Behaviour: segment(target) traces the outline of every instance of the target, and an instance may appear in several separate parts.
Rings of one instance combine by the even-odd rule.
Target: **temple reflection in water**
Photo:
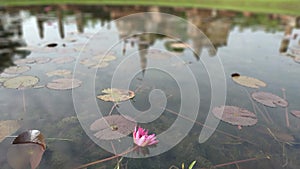
[[[240,29],[251,27],[255,29],[260,25],[251,25],[251,19],[256,21],[252,23],[261,23],[267,30],[271,31],[285,29],[286,34],[290,35],[293,29],[299,27],[299,18],[290,16],[280,15],[256,14],[248,12],[239,12],[210,9],[188,8],[182,8],[160,7],[153,6],[148,7],[140,6],[107,6],[69,5],[57,5],[53,6],[37,6],[15,7],[3,7],[1,10],[0,31],[1,41],[0,45],[1,51],[1,59],[7,60],[6,62],[2,61],[1,64],[6,64],[11,65],[12,51],[15,47],[22,46],[27,46],[22,38],[22,13],[27,10],[31,16],[35,16],[38,33],[40,39],[45,39],[45,27],[54,23],[57,24],[56,30],[62,40],[66,35],[65,25],[71,22],[75,25],[78,33],[84,33],[86,28],[96,23],[100,23],[101,26],[106,25],[109,30],[111,21],[134,13],[145,12],[162,12],[176,15],[184,18],[189,22],[196,26],[211,40],[195,38],[198,32],[194,28],[189,25],[184,25],[182,30],[178,30],[187,38],[181,40],[190,41],[190,45],[195,51],[195,56],[199,58],[204,48],[207,48],[210,56],[215,56],[219,47],[226,46],[230,31],[235,25],[239,25]],[[138,36],[139,41],[128,41],[124,40],[123,54],[126,52],[127,41],[131,45],[137,45],[139,50],[144,49],[140,54],[143,61],[147,52],[147,48],[156,42],[162,36],[151,34]],[[146,32],[152,27],[159,24],[164,24],[162,33],[168,34],[173,28],[168,25],[168,22],[162,23],[159,17],[152,17],[147,20],[144,25],[139,25],[142,30]],[[133,29],[134,23],[129,23],[136,21],[120,22],[116,21],[116,26],[120,39],[127,37]],[[280,51],[285,53],[290,40],[284,39],[281,44]],[[19,52],[21,57],[25,57],[29,53]],[[211,42],[215,50],[208,49]],[[277,25],[285,25],[284,29]]]

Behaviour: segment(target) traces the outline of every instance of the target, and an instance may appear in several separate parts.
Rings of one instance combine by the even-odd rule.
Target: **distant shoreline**
[[[253,12],[262,13],[283,14],[296,15],[300,16],[300,0],[175,0],[177,1],[171,0],[150,0],[152,1],[144,0],[88,0],[84,1],[80,0],[16,0],[10,1],[4,0],[0,0],[0,6],[15,6],[38,5],[49,5],[72,4],[76,4],[89,5],[93,4],[102,5],[137,5],[158,6],[181,7],[206,8],[230,10],[239,11],[246,11]]]

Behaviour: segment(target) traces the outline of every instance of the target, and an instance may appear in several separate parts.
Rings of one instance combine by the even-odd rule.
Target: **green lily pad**
[[[101,95],[97,96],[97,98],[102,100],[105,101],[117,102],[124,101],[128,100],[134,97],[135,95],[136,94],[132,91],[123,89],[109,88],[108,88],[103,90],[102,91],[103,95]]]
[[[232,76],[232,80],[238,84],[244,86],[248,87],[253,88],[265,87],[266,85],[266,83],[262,81],[255,78],[250,77],[246,76],[242,76],[237,73],[235,73],[230,76]]]
[[[66,90],[76,88],[80,86],[81,86],[82,81],[78,80],[79,79],[63,78],[59,78],[61,79],[56,79],[46,85],[49,89],[60,90]]]
[[[61,64],[70,63],[74,61],[76,59],[74,57],[66,56],[64,57],[59,57],[52,59],[52,62],[57,64]]]
[[[91,58],[86,58],[81,60],[80,63],[89,68],[103,68],[108,66],[110,61],[112,61],[116,59],[117,58],[113,55],[108,55],[102,56],[104,55],[98,55],[100,56],[95,56]]]
[[[95,60],[107,62],[112,61],[116,59],[116,56],[112,55],[100,55],[98,56],[91,57],[93,58],[91,59]]]
[[[18,74],[26,72],[30,70],[32,68],[29,66],[12,66],[10,67],[9,67],[5,69],[4,70],[3,72],[7,74]]]
[[[189,45],[185,43],[183,43],[179,41],[167,41],[165,44],[165,46],[168,51],[177,52],[182,52],[185,50],[183,49],[189,48]]]
[[[71,75],[71,71],[69,70],[63,69],[59,69],[61,70],[50,71],[52,72],[47,72],[46,75],[50,77],[55,76],[65,76],[63,77],[70,75]]]
[[[52,59],[48,57],[32,57],[34,58],[30,58],[20,59],[13,62],[18,65],[25,64],[43,64],[47,63]]]
[[[17,120],[6,120],[4,121],[0,121],[0,142],[2,142],[5,138],[5,137],[10,135],[17,131],[20,127],[19,121]]]
[[[2,83],[9,79],[13,77],[16,77],[18,75],[16,74],[11,74],[1,73],[0,76],[0,83]]]
[[[16,77],[6,80],[3,84],[4,87],[14,89],[21,89],[34,87],[39,81],[39,79],[37,77],[33,76],[20,76]]]

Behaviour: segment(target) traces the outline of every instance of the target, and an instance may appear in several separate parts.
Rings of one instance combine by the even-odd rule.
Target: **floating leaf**
[[[83,82],[77,79],[65,78],[59,78],[61,79],[56,79],[49,83],[47,85],[48,88],[58,90],[65,90],[79,87],[81,84]]]
[[[215,107],[212,111],[212,112],[217,118],[233,125],[244,126],[251,126],[256,124],[258,120],[257,119],[256,115],[254,113],[247,110],[246,109],[233,106],[222,106],[218,107]]]
[[[7,120],[3,121],[0,121],[0,142],[2,142],[5,138],[5,137],[10,135],[15,132],[20,128],[20,125],[18,121],[16,120]]]
[[[124,101],[128,100],[134,97],[135,95],[136,94],[132,91],[123,89],[109,88],[108,88],[103,90],[102,91],[103,95],[101,95],[97,96],[97,98],[102,100],[105,101],[117,102]]]
[[[300,111],[298,110],[292,110],[291,113],[293,115],[296,117],[300,118]]]
[[[7,74],[18,74],[26,72],[30,70],[32,68],[29,66],[12,66],[10,67],[9,67],[5,69],[4,70],[3,72]]]
[[[67,76],[71,74],[71,71],[70,70],[60,69],[61,70],[57,70],[46,73],[46,75],[50,77],[53,76]]]
[[[271,129],[267,128],[267,130],[272,137],[276,140],[280,142],[289,143],[294,142],[295,140],[294,136],[288,133],[277,130],[272,131]]]
[[[32,143],[40,145],[45,151],[46,147],[45,139],[42,133],[38,130],[29,130],[27,131],[26,131],[18,135],[14,140],[12,144],[23,144]]]
[[[48,57],[34,57],[30,58],[20,59],[13,62],[18,65],[25,64],[43,64],[47,63],[52,59]]]
[[[95,60],[107,62],[112,61],[116,59],[116,56],[112,55],[100,55],[98,56],[91,57],[93,58],[91,59]]]
[[[255,78],[244,76],[239,75],[241,74],[235,73],[230,76],[232,76],[232,80],[237,83],[243,86],[250,87],[250,88],[254,88],[265,87],[266,85],[267,84],[262,81]]]
[[[19,144],[11,145],[7,153],[7,160],[10,166],[14,169],[28,169],[29,167],[29,165],[31,169],[36,169],[38,166],[42,158],[44,152],[45,150],[39,145],[30,143],[28,144]]]
[[[11,74],[1,73],[0,76],[0,83],[4,82],[9,79],[13,77],[16,77],[18,75],[16,74]]]
[[[32,76],[20,76],[16,77],[6,80],[3,84],[4,87],[14,89],[21,89],[34,87],[34,85],[36,85],[39,81],[40,80],[36,77]]]
[[[282,98],[278,96],[271,93],[265,92],[256,92],[252,93],[252,98],[258,102],[266,106],[273,107],[277,107],[277,105],[282,107],[286,107],[288,106],[288,102]]]
[[[179,41],[167,41],[165,44],[166,49],[170,51],[179,52],[183,52],[184,49],[189,48],[189,45],[185,43],[183,43]]]
[[[42,156],[46,148],[46,145],[44,137],[42,133],[38,130],[29,130],[22,133],[15,138],[12,144],[13,144],[9,149],[7,156],[8,162],[12,168],[17,169],[27,168],[27,167],[30,163],[31,169],[36,169],[39,164],[42,158]]]
[[[91,58],[86,58],[81,60],[80,63],[90,68],[103,68],[108,66],[110,64],[107,62],[115,60],[117,58],[113,55],[98,55],[100,56],[95,56]]]
[[[172,43],[171,42],[170,47],[178,49],[188,48],[190,46],[188,44],[179,42],[173,42],[175,43]]]
[[[127,136],[129,134],[133,132],[136,125],[136,122],[133,120],[127,120],[131,118],[127,117],[126,118],[120,115],[112,115],[110,116],[102,117],[91,124],[90,129],[93,131],[98,131],[93,135],[99,139],[104,140],[111,140],[116,139]]]
[[[296,57],[294,59],[295,62],[300,63],[300,56]]]
[[[52,59],[52,62],[57,64],[61,64],[70,63],[74,61],[76,59],[74,57],[66,56],[64,57],[59,57]]]

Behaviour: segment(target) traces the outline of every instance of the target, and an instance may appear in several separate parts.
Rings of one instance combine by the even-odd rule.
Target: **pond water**
[[[5,82],[13,77],[1,73],[0,130],[4,134],[8,127],[15,128],[0,142],[0,163],[1,169],[11,168],[8,161],[19,162],[18,156],[7,160],[13,137],[29,129],[38,129],[45,135],[47,147],[38,167],[43,169],[54,168],[67,169],[122,153],[129,148],[123,145],[132,139],[130,134],[127,139],[101,140],[94,136],[95,131],[90,131],[89,127],[95,120],[110,114],[120,114],[128,116],[138,121],[138,125],[148,129],[150,133],[162,134],[181,118],[180,129],[172,131],[165,137],[157,137],[160,141],[157,146],[139,149],[139,155],[136,151],[123,154],[128,157],[113,159],[87,168],[113,168],[119,163],[121,168],[180,168],[182,163],[187,165],[196,160],[195,168],[236,168],[243,169],[258,168],[271,169],[284,168],[295,169],[300,167],[299,157],[300,153],[300,119],[291,114],[290,110],[300,110],[299,97],[300,61],[300,19],[296,16],[191,8],[148,7],[136,6],[60,5],[56,6],[32,6],[4,7],[0,8],[0,72],[7,71],[9,67],[16,65],[20,59],[40,57],[44,64],[34,60],[24,65],[30,65],[30,70],[14,76],[35,76],[40,80],[34,88],[18,89],[10,89]],[[222,106],[213,102],[223,97],[221,92],[226,92],[226,99],[224,104],[244,108],[256,114],[258,121],[255,125],[239,128],[221,120],[211,137],[203,143],[198,142],[201,130],[211,127],[203,125],[212,107]],[[117,102],[118,106],[113,109],[115,103],[96,99],[103,89],[120,86],[129,81],[127,88],[135,92],[135,98],[122,102]],[[250,95],[258,91],[269,92],[288,100],[288,108],[271,108],[254,101]],[[51,81],[62,77],[75,78],[81,81],[80,86],[71,90],[55,90],[45,86]],[[239,85],[232,80],[233,73],[256,78],[266,83],[266,87],[255,89]],[[125,19],[121,18],[139,12],[160,12],[173,14],[168,16],[155,14],[148,17]],[[105,61],[89,60],[93,56],[110,56]],[[70,70],[56,75],[46,74],[56,70]],[[189,113],[178,115],[182,107],[182,102],[184,107]],[[123,105],[131,102],[135,111]],[[13,120],[14,126],[2,122]],[[193,89],[193,82],[197,83],[197,88]],[[178,38],[167,35],[178,35]],[[193,79],[188,75],[192,72]],[[219,86],[226,89],[218,89]]]

